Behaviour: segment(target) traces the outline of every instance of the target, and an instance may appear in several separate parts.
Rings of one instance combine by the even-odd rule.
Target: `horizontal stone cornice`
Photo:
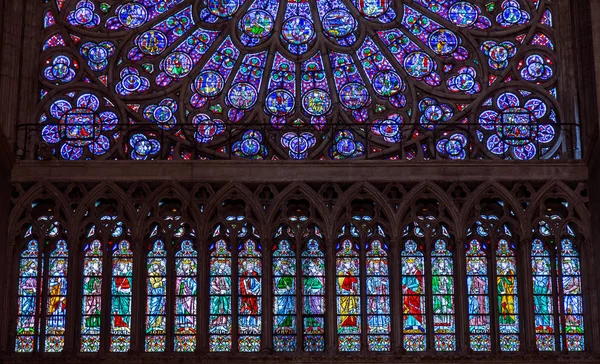
[[[254,182],[287,182],[294,181],[317,182],[341,182],[350,181],[389,182],[400,181],[404,182],[439,181],[541,181],[556,180],[578,182],[588,181],[588,168],[583,161],[534,161],[530,162],[508,161],[430,161],[422,162],[400,161],[248,161],[110,161],[17,161],[12,172],[12,181],[16,183],[41,181],[63,182],[126,181],[155,181],[176,180],[182,182],[216,182],[231,181]]]

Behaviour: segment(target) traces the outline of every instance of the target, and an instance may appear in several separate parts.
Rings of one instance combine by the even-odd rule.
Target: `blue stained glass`
[[[252,239],[248,239],[240,245],[238,255],[238,275],[239,279],[238,284],[238,325],[239,341],[238,346],[240,352],[256,352],[260,350],[260,342],[262,330],[261,322],[262,308],[262,266],[260,246]]]
[[[296,255],[288,239],[281,239],[273,253],[273,292],[274,296],[273,309],[273,342],[275,351],[296,351],[296,335],[297,331],[296,324]]]
[[[146,262],[146,293],[147,297],[146,304],[146,317],[145,324],[146,328],[145,349],[146,352],[161,352],[165,350],[166,346],[167,319],[166,314],[167,286],[167,264],[166,253],[163,241],[158,240],[153,243],[152,249],[148,254]]]
[[[182,352],[193,352],[196,347],[196,340],[197,324],[196,320],[197,308],[197,296],[198,254],[194,249],[193,242],[189,240],[184,240],[181,245],[175,256],[176,275],[175,290],[175,304],[174,343],[175,351]]]
[[[40,274],[39,268],[40,264],[39,258],[40,254],[37,240],[30,240],[26,248],[21,254],[19,273],[18,304],[18,311],[16,333],[15,352],[33,352],[35,343],[35,336],[37,332],[35,325],[35,317],[37,309],[40,291],[38,281]]]
[[[489,291],[488,262],[484,245],[479,241],[474,239],[469,242],[467,250],[467,264],[466,268],[467,276],[467,290],[469,321],[470,343],[471,349],[475,351],[491,351],[491,328],[490,305]]]
[[[284,2],[273,0],[223,0],[183,1],[130,0],[114,5],[89,0],[61,1],[55,6],[44,3],[43,22],[47,35],[42,43],[43,61],[39,71],[44,85],[40,102],[40,139],[49,144],[54,158],[69,160],[99,159],[166,160],[219,159],[341,159],[357,157],[368,159],[501,159],[516,160],[573,158],[570,131],[562,127],[556,97],[556,78],[559,70],[553,13],[556,6],[549,0],[536,0],[529,5],[519,0],[407,0],[297,0]],[[73,85],[81,81],[105,90],[100,108],[91,108],[82,116],[78,107],[72,106],[73,112],[51,113],[58,94],[74,105]],[[507,92],[520,94],[518,104],[501,107],[495,101]],[[367,123],[377,138],[355,134],[359,123]],[[264,143],[244,135],[247,131],[260,134]],[[420,123],[410,132],[401,126],[416,121]],[[127,134],[114,130],[116,124],[127,125]],[[140,125],[139,118],[154,124],[148,127]],[[86,63],[92,74],[83,74]],[[543,103],[546,113],[537,112]],[[354,137],[335,137],[340,133]]]
[[[127,240],[123,240],[118,243],[113,245],[112,254],[112,271],[111,294],[111,316],[110,320],[111,324],[110,349],[111,352],[126,352],[130,349],[131,337],[132,291],[133,279],[133,253],[130,249],[130,244]]]
[[[368,347],[370,351],[391,351],[391,323],[389,275],[387,252],[387,245],[376,239],[371,242],[366,253],[366,267],[367,331],[367,337]]]
[[[231,285],[232,259],[230,250],[227,244],[223,239],[218,239],[211,248],[210,261],[209,302],[209,351],[214,352],[231,351],[232,345],[232,290]],[[219,225],[215,230],[215,235],[219,235],[221,230]]]

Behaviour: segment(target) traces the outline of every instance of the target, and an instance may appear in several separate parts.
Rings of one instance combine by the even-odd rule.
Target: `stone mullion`
[[[133,252],[133,266],[132,289],[131,314],[130,347],[130,353],[140,354],[144,352],[145,329],[146,293],[146,264],[147,252],[141,239],[134,235],[132,245],[135,249]]]
[[[272,269],[273,253],[272,249],[274,242],[271,236],[266,235],[266,239],[262,241],[263,245],[262,260],[263,264],[262,273],[262,313],[261,317],[262,323],[262,333],[261,338],[262,343],[261,348],[273,350],[273,301],[274,297],[273,292],[274,285],[273,278],[274,277]]]
[[[110,328],[112,304],[112,260],[113,258],[111,250],[108,244],[108,232],[102,232],[101,243],[102,253],[102,268],[101,301],[100,324],[100,339],[99,352],[102,353],[109,352],[110,348],[110,342],[111,332]]]
[[[166,295],[165,309],[166,309],[165,315],[166,323],[165,338],[166,342],[165,348],[165,352],[175,352],[175,331],[174,329],[177,318],[175,313],[176,303],[176,280],[177,282],[176,261],[175,254],[178,248],[178,245],[173,245],[173,235],[169,234],[169,239],[165,239],[166,261],[166,285],[165,289]]]
[[[464,355],[470,353],[470,340],[468,306],[468,295],[466,281],[466,255],[465,248],[466,240],[458,239],[457,238],[453,254],[453,258],[455,265],[454,269],[455,287],[454,295],[455,301],[456,348],[459,353]]]
[[[560,343],[561,337],[561,333],[559,321],[560,321],[559,315],[560,305],[562,304],[562,300],[560,294],[560,285],[558,272],[559,268],[558,264],[559,255],[558,250],[554,244],[547,244],[547,249],[550,253],[551,267],[552,267],[551,272],[551,287],[553,287],[552,291],[553,309],[553,314],[555,337],[555,350],[560,351],[563,349]]]
[[[359,247],[359,275],[358,279],[360,283],[358,296],[359,300],[360,312],[358,317],[360,318],[360,326],[361,348],[360,352],[364,354],[369,352],[368,347],[368,340],[367,305],[368,305],[366,292],[367,288],[366,273],[366,244],[367,240],[366,233],[362,232],[359,235],[359,239],[358,243]]]
[[[67,288],[67,307],[65,331],[64,348],[63,352],[69,354],[77,351],[76,333],[79,333],[79,324],[78,319],[81,311],[82,293],[81,289],[83,282],[83,261],[80,257],[80,249],[82,246],[77,238],[77,233],[78,229],[69,229],[67,236],[68,255]]]
[[[498,294],[497,271],[497,260],[496,251],[499,239],[498,237],[492,236],[488,244],[489,248],[487,252],[486,251],[488,262],[488,286],[489,308],[490,323],[491,353],[497,353],[501,352],[500,347],[499,321],[498,302],[499,295]]]
[[[295,239],[295,262],[296,266],[295,275],[296,282],[294,295],[295,299],[296,314],[295,318],[296,324],[296,352],[304,352],[304,342],[303,309],[303,295],[304,291],[303,280],[302,257],[302,251],[304,247],[304,240],[303,235],[304,231],[298,229]],[[310,239],[310,235],[306,240]]]
[[[239,307],[238,306],[239,279],[238,268],[239,264],[238,259],[238,246],[243,242],[237,238],[238,231],[231,229],[232,236],[230,238],[232,242],[231,247],[231,263],[232,261],[231,270],[231,312],[231,352],[239,352],[238,318]]]
[[[400,271],[400,243],[396,236],[390,242],[389,265],[389,284],[391,304],[391,331],[392,353],[399,354],[404,352],[402,338],[402,314],[403,310],[402,299],[400,293],[401,288]]]
[[[435,352],[434,345],[434,334],[435,336],[433,321],[434,317],[433,310],[433,299],[432,270],[431,253],[434,247],[434,240],[432,236],[427,236],[424,246],[424,266],[423,277],[425,293],[425,299],[426,335],[425,337],[426,341],[426,352],[433,353]]]
[[[209,337],[208,333],[209,325],[209,316],[210,295],[209,282],[210,260],[210,253],[208,248],[208,244],[201,241],[195,240],[195,246],[198,252],[197,271],[196,306],[196,348],[195,352],[202,354],[208,352],[208,343]]]
[[[522,239],[518,247],[517,256],[517,269],[518,291],[516,292],[519,305],[520,339],[521,345],[520,351],[529,352],[536,352],[534,309],[533,304],[533,285],[532,281],[530,253],[531,249],[531,239]]]
[[[337,324],[336,287],[335,283],[337,278],[336,273],[336,267],[335,252],[336,241],[333,239],[328,239],[325,245],[326,267],[326,290],[325,294],[326,306],[326,331],[325,335],[326,341],[325,349],[329,355],[335,355],[338,351],[337,341],[338,337],[337,332]]]
[[[49,260],[51,249],[45,249],[44,247],[45,239],[41,239],[40,242],[41,243],[40,252],[43,252],[41,259],[43,263],[42,266],[41,283],[40,288],[42,292],[40,302],[40,316],[38,322],[38,337],[39,343],[38,352],[46,352],[45,348],[46,344],[46,328],[48,317],[49,291]],[[49,248],[53,247],[50,243]]]

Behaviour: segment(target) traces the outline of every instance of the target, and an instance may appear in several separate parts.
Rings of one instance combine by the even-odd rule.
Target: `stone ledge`
[[[182,182],[219,182],[228,181],[251,182],[287,182],[294,181],[317,182],[354,182],[358,181],[381,182],[459,181],[541,181],[556,180],[576,182],[584,182],[588,180],[588,168],[583,161],[535,161],[529,162],[507,161],[432,161],[421,162],[399,161],[204,161],[109,161],[18,161],[12,171],[12,183],[46,181],[59,182],[130,181],[157,181],[176,180]]]

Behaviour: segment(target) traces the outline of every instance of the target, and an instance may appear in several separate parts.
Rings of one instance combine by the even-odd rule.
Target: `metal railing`
[[[340,154],[345,158],[366,159],[428,160],[449,159],[449,155],[439,152],[436,147],[441,140],[447,140],[452,134],[459,133],[465,137],[465,159],[515,159],[510,147],[500,155],[491,153],[485,145],[490,135],[497,134],[502,141],[515,143],[517,139],[509,137],[503,132],[515,125],[495,125],[496,131],[483,130],[478,123],[442,123],[432,130],[428,130],[419,124],[399,124],[402,137],[399,141],[386,141],[373,130],[374,123],[327,123],[320,131],[312,125],[285,125],[278,127],[268,124],[247,124],[222,123],[223,132],[207,142],[200,142],[195,136],[198,126],[191,123],[176,123],[170,131],[159,127],[154,123],[118,124],[111,132],[103,131],[101,124],[23,124],[18,127],[19,140],[17,157],[22,159],[55,160],[65,159],[59,150],[63,144],[83,146],[82,156],[77,160],[132,160],[130,137],[135,134],[142,133],[159,142],[160,152],[147,155],[147,160],[188,160],[213,159],[218,160],[241,159],[234,147],[246,131],[255,130],[262,134],[262,144],[268,149],[264,159],[291,159],[289,150],[281,144],[281,135],[292,133],[299,137],[304,133],[311,133],[316,139],[315,145],[307,150],[308,155],[304,159],[332,159],[330,152],[340,146],[335,135],[342,130],[351,131],[355,142],[362,144],[364,151],[353,155]],[[521,129],[525,134],[534,135],[540,125],[552,125],[556,132],[550,143],[541,143],[533,137],[521,139],[535,146],[536,153],[533,159],[580,159],[581,152],[578,138],[580,125],[572,124],[537,123]],[[98,155],[89,151],[89,146],[101,133],[110,138],[110,147],[106,153]],[[61,139],[59,143],[49,144],[44,141],[42,130],[49,125],[56,125]],[[84,129],[86,137],[76,137],[77,128]],[[479,141],[478,132],[483,133],[483,139]]]

